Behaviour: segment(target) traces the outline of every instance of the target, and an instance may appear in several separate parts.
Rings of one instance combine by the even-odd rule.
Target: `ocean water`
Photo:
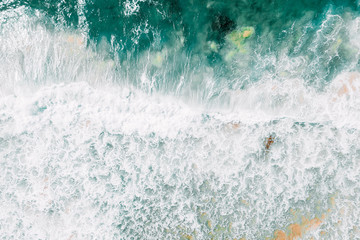
[[[286,240],[305,239],[360,239],[360,3],[356,1],[214,0],[102,0],[0,0],[0,239],[268,239]]]

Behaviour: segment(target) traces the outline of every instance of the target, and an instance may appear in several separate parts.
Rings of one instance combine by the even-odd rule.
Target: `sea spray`
[[[288,2],[280,1],[128,1],[8,1],[0,3],[0,185],[0,236],[6,239],[227,239],[294,239],[298,238],[355,239],[359,237],[359,167],[360,107],[359,43],[359,27],[358,4],[353,1]]]

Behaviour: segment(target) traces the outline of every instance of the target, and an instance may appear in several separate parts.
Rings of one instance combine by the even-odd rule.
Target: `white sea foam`
[[[294,77],[297,67],[303,65],[304,59],[284,57],[279,61],[269,56],[268,61],[277,61],[280,75],[270,75],[242,91],[228,92],[229,104],[222,104],[220,109],[197,104],[164,94],[145,92],[127,84],[114,84],[114,62],[85,46],[81,33],[65,32],[51,32],[39,26],[27,30],[29,18],[17,24],[3,25],[1,42],[1,61],[0,137],[0,233],[8,239],[129,239],[177,239],[192,236],[197,239],[236,237],[259,239],[272,236],[276,229],[285,229],[289,224],[301,222],[301,217],[322,219],[320,227],[304,232],[304,236],[318,238],[324,231],[330,239],[359,237],[359,163],[360,113],[359,74],[352,72],[340,73],[325,91],[319,92],[306,85],[302,79]],[[270,147],[265,149],[271,135],[274,140]]]

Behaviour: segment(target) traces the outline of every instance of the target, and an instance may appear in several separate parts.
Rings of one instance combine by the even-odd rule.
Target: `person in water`
[[[265,146],[266,150],[270,150],[271,145],[274,143],[274,139],[272,135],[271,135],[266,139],[265,144]]]

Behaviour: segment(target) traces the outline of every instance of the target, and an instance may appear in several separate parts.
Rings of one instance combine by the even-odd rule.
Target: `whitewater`
[[[88,2],[79,0],[76,5],[78,27],[66,25],[73,20],[48,14],[52,8],[36,9],[35,5],[16,5],[13,0],[0,3],[0,239],[317,239],[359,239],[360,235],[360,19],[357,12],[350,9],[325,6],[318,15],[310,11],[288,24],[280,33],[284,41],[274,47],[269,43],[271,29],[257,28],[255,23],[238,27],[240,21],[221,17],[211,27],[220,33],[213,37],[205,37],[199,32],[193,40],[178,29],[170,36],[151,26],[151,19],[135,25],[130,45],[116,35],[92,37],[93,28],[85,13]],[[152,2],[164,20],[173,13],[158,1],[126,1],[116,3],[123,7],[123,18],[139,15],[144,3]],[[205,1],[204,9],[219,8],[219,1]],[[149,45],[141,44],[143,34],[149,34]],[[218,27],[229,29],[221,33]],[[94,21],[107,21],[100,18]]]

